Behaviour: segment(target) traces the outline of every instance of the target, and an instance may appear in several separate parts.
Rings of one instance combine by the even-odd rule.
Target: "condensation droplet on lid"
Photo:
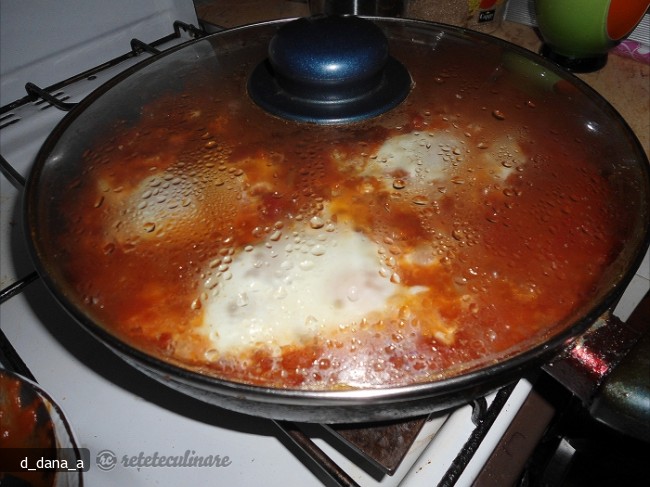
[[[400,255],[402,252],[401,248],[399,246],[395,245],[391,245],[388,250],[389,250],[390,253],[394,255]]]
[[[276,299],[283,299],[287,297],[288,293],[287,288],[283,286],[279,286],[274,290],[273,297]]]
[[[492,211],[492,212],[487,213],[485,217],[488,222],[492,223],[496,223],[500,220],[496,211]]]
[[[204,287],[209,290],[213,289],[218,285],[218,281],[213,276],[209,276],[204,282]]]
[[[312,255],[317,256],[321,256],[325,254],[326,250],[324,246],[319,244],[315,244],[312,248],[310,252]]]
[[[458,185],[465,184],[466,180],[458,176],[454,176],[449,180],[453,183]]]
[[[126,255],[134,251],[138,248],[137,242],[130,241],[132,242],[125,242],[122,248],[122,249]]]
[[[315,265],[313,261],[309,260],[304,260],[299,263],[299,265],[300,269],[305,270],[309,270],[313,269]]]
[[[420,206],[426,205],[429,203],[429,199],[424,195],[415,195],[411,200],[413,204]]]
[[[401,283],[401,279],[399,275],[396,273],[392,273],[390,277],[390,282],[397,284]]]
[[[281,239],[282,233],[280,230],[274,230],[269,237],[270,240],[273,241],[277,241]]]
[[[315,216],[310,219],[309,223],[311,228],[314,229],[319,229],[325,226],[325,222],[320,217],[316,216]]]
[[[86,304],[92,305],[96,305],[99,301],[98,297],[85,295],[84,297],[83,295],[83,299]]]
[[[244,307],[248,305],[249,303],[249,299],[247,293],[243,292],[238,294],[236,300],[236,305],[239,307]]]
[[[218,360],[220,356],[219,352],[215,349],[210,349],[206,351],[205,350],[204,356],[206,360],[210,361],[214,361]]]
[[[156,224],[153,222],[148,222],[144,224],[144,228],[145,232],[150,233],[154,231],[156,227]]]
[[[398,318],[401,320],[409,320],[413,317],[413,313],[410,307],[405,305],[401,306],[398,312]]]
[[[401,179],[394,179],[392,185],[394,189],[402,189],[407,186],[405,180]]]
[[[493,117],[498,120],[505,120],[506,117],[505,116],[503,112],[497,109],[494,109],[492,113]]]
[[[358,288],[355,286],[351,286],[348,290],[346,297],[351,302],[355,302],[359,300],[360,296]]]
[[[202,308],[202,303],[200,298],[196,298],[191,304],[191,309],[196,310],[198,310]]]

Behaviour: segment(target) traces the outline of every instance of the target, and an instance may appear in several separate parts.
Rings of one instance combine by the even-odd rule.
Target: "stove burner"
[[[368,459],[380,469],[389,475],[393,475],[407,453],[427,420],[428,415],[403,421],[363,425],[331,425],[327,427],[348,445]]]
[[[315,444],[312,438],[319,435],[316,428],[323,427],[327,431],[333,434],[334,438],[341,441],[342,445],[361,460],[381,475],[393,475],[406,455],[410,451],[430,416],[421,416],[414,418],[385,422],[358,424],[320,425],[298,424],[286,421],[275,421],[278,426],[308,460],[332,481],[343,487],[354,487],[358,485],[350,476]],[[469,463],[512,393],[516,384],[512,384],[499,389],[489,407],[485,398],[480,398],[472,402],[472,420],[476,427],[472,432],[438,485],[449,487],[454,486]]]

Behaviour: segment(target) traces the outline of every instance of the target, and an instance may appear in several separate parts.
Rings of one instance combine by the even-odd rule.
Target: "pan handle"
[[[560,356],[545,366],[544,370],[580,399],[593,418],[626,435],[650,442],[650,292],[648,292],[628,320],[624,322],[609,313],[600,318],[590,329]]]

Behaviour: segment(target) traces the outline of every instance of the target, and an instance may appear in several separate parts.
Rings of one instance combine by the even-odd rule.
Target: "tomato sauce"
[[[18,379],[0,371],[0,449],[12,449],[10,454],[6,453],[17,467],[22,459],[19,452],[27,448],[31,455],[30,460],[36,458],[38,452],[49,456],[53,455],[55,445],[54,428],[45,404],[37,394]],[[6,472],[0,472],[0,484],[4,478],[7,483],[16,482],[22,482],[33,487],[53,487],[56,473],[54,470],[43,469],[31,471],[24,469],[22,471]]]
[[[423,64],[417,56],[428,55],[426,45],[396,49],[414,79],[414,89],[406,102],[392,113],[347,127],[304,125],[271,117],[240,93],[244,78],[231,74],[221,101],[205,103],[199,79],[181,101],[170,95],[145,106],[138,120],[118,123],[83,155],[83,173],[64,188],[53,207],[53,236],[61,274],[78,298],[78,305],[100,325],[137,348],[181,366],[229,380],[275,387],[326,389],[404,385],[454,376],[539,344],[566,327],[594,293],[629,230],[602,165],[595,162],[602,152],[597,142],[585,143],[581,125],[556,113],[571,99],[554,94],[546,87],[524,86],[506,70],[499,76],[489,75],[490,60],[475,64],[471,53],[461,52],[470,69],[461,67],[457,49],[440,47],[432,64]],[[389,313],[345,325],[335,332],[310,335],[276,349],[262,344],[231,353],[216,353],[202,323],[206,310],[205,283],[212,271],[238,258],[248,246],[263,245],[275,231],[283,232],[315,217],[346,225],[373,241],[403,288],[422,290],[401,299]],[[389,141],[408,134],[420,141],[430,137],[444,176],[427,178],[427,163],[412,161],[386,173],[368,173],[366,168],[383,167],[376,155]],[[483,99],[485,79],[490,79],[490,100]],[[441,145],[439,136],[453,142],[453,147]]]

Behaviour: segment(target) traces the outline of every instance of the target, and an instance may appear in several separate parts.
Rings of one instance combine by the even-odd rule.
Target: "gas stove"
[[[87,486],[204,485],[360,485],[364,486],[473,485],[519,410],[529,399],[538,373],[457,409],[388,425],[330,426],[276,422],[219,409],[175,392],[132,369],[82,330],[55,302],[37,275],[29,259],[22,227],[21,193],[32,164],[43,141],[71,107],[109,79],[138,62],[177,45],[207,34],[190,1],[170,0],[87,2],[68,0],[64,2],[2,2],[1,7],[2,82],[0,124],[0,152],[2,156],[0,242],[0,300],[2,366],[34,378],[60,405],[75,431],[78,446],[88,452],[90,465],[82,480]],[[616,311],[624,320],[646,291],[649,273],[647,257]],[[209,466],[196,466],[200,459],[210,458]]]

